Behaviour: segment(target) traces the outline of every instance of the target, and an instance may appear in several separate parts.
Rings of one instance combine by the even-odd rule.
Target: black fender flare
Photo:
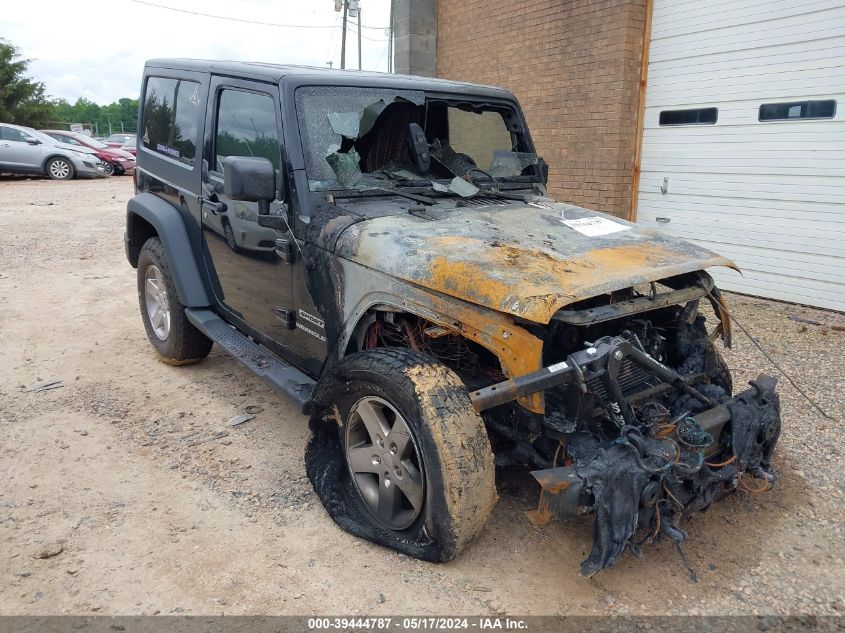
[[[185,307],[206,307],[211,305],[199,267],[193,253],[193,249],[182,217],[179,211],[166,201],[151,193],[146,192],[137,195],[130,199],[127,205],[127,223],[126,244],[127,256],[133,267],[137,267],[137,255],[148,236],[136,235],[134,229],[137,225],[132,216],[136,216],[151,225],[161,242],[170,263],[179,300]]]

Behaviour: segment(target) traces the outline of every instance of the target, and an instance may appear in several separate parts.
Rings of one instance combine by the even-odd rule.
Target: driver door
[[[219,308],[246,330],[279,354],[291,338],[291,267],[286,248],[290,232],[259,226],[258,221],[258,203],[231,200],[225,196],[223,159],[229,156],[245,156],[266,158],[275,166],[277,176],[277,198],[271,204],[270,214],[286,213],[286,206],[278,194],[282,189],[282,171],[281,124],[278,85],[217,77],[212,79],[209,133],[206,144],[206,162],[203,175],[201,212],[204,247]]]
[[[44,150],[43,144],[33,137],[18,129],[0,125],[0,162],[6,166],[32,170],[40,169]]]

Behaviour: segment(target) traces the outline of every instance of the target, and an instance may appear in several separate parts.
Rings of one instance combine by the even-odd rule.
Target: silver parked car
[[[49,136],[29,127],[0,123],[0,172],[6,172],[36,174],[44,174],[54,179],[71,179],[75,177],[102,177],[107,175],[103,164],[94,151],[87,148],[74,146],[59,142]]]

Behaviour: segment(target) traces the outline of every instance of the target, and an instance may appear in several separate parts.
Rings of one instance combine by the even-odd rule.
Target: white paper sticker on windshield
[[[629,230],[631,227],[619,223],[602,217],[587,217],[589,218],[568,219],[561,219],[562,223],[582,234],[589,237],[603,236],[625,230]]]

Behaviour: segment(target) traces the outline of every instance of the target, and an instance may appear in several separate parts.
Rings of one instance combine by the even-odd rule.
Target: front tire
[[[484,424],[471,405],[465,385],[450,369],[423,353],[399,348],[382,348],[353,354],[336,363],[320,382],[315,393],[310,425],[311,435],[305,452],[306,470],[316,492],[335,523],[352,534],[392,548],[413,557],[436,562],[449,561],[462,551],[482,529],[496,501],[494,460]]]
[[[51,179],[58,180],[69,180],[73,178],[75,174],[74,167],[69,159],[61,157],[51,159],[48,163],[46,170],[47,174]]]
[[[115,175],[116,171],[115,166],[111,163],[107,161],[104,161],[104,171],[105,175],[110,177],[111,176]]]
[[[213,343],[189,321],[185,313],[185,307],[180,301],[173,280],[166,254],[158,237],[152,237],[145,242],[139,254],[137,279],[139,302],[142,318],[148,339],[166,364],[183,365],[197,362],[209,354]]]
[[[238,253],[240,249],[237,244],[233,230],[231,226],[230,222],[224,219],[223,224],[224,233],[227,244],[233,252]]]

